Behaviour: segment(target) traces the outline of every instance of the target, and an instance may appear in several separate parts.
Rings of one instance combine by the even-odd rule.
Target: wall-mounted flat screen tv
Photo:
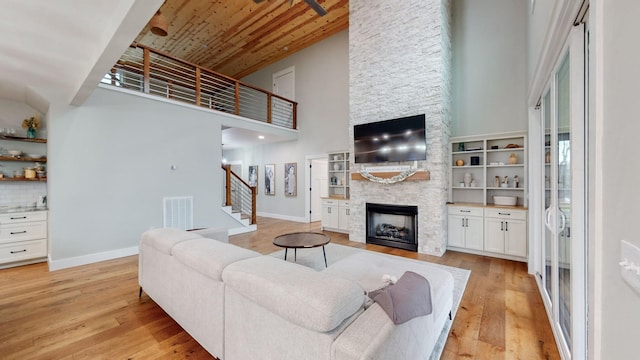
[[[406,161],[426,160],[425,114],[412,116],[389,120],[357,125],[354,126],[354,141],[355,163],[401,162]]]

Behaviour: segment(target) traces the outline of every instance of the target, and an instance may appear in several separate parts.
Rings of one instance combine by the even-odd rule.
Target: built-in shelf
[[[32,138],[20,137],[14,136],[0,135],[0,140],[20,141],[23,142],[43,143],[47,143],[47,139],[37,138]]]
[[[476,203],[484,206],[493,205],[494,196],[517,196],[517,206],[523,207],[527,205],[527,164],[526,133],[522,132],[457,137],[451,138],[450,149],[450,184],[449,201],[455,203]],[[469,176],[475,186],[464,185],[465,180]],[[503,183],[504,179],[508,179],[508,187],[496,186]],[[516,176],[519,181],[516,186],[515,182]]]
[[[46,182],[48,178],[22,178],[2,177],[4,178],[0,178],[0,182]]]
[[[34,158],[26,157],[18,156],[20,157],[8,156],[0,156],[0,161],[11,161],[32,162],[40,162],[42,163],[47,162],[47,158]]]

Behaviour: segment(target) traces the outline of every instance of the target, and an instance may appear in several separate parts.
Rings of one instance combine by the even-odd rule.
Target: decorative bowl
[[[496,205],[515,206],[517,202],[517,197],[515,196],[493,196],[495,206]]]
[[[8,153],[12,156],[20,156],[22,153],[22,151],[16,150],[8,150]]]

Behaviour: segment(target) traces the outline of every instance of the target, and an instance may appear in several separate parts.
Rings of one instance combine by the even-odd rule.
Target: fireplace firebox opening
[[[404,249],[417,252],[418,246],[418,240],[417,236],[418,230],[418,210],[417,206],[405,206],[382,204],[366,203],[366,242],[368,243]]]

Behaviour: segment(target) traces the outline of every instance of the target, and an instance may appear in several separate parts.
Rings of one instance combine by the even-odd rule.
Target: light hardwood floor
[[[209,359],[213,358],[168,316],[145,294],[138,300],[137,257],[133,256],[49,273],[45,263],[0,270],[0,359]],[[345,234],[327,232],[335,243],[468,269],[472,272],[441,359],[560,359],[534,278],[526,273],[526,265],[522,263],[449,251],[442,257],[434,257],[402,250],[350,242]],[[258,218],[258,232],[232,236],[229,242],[267,254],[281,249],[270,243],[274,236],[291,231],[319,230],[319,223],[305,224],[265,218]]]

